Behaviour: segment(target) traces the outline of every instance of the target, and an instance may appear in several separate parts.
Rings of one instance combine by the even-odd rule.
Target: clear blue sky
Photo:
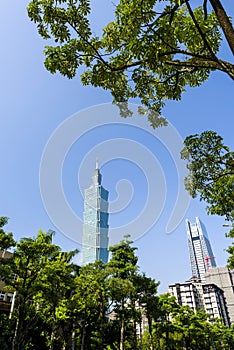
[[[16,2],[9,0],[2,4],[0,16],[1,53],[0,62],[1,92],[0,96],[1,116],[1,135],[0,139],[1,149],[0,214],[10,218],[7,230],[13,232],[16,239],[27,236],[35,236],[40,227],[44,230],[53,229],[57,232],[55,240],[64,249],[80,248],[79,244],[70,238],[71,234],[64,235],[46,213],[41,196],[39,182],[39,175],[41,160],[44,148],[55,129],[75,113],[96,105],[112,102],[109,93],[90,87],[82,87],[78,75],[72,81],[58,75],[50,75],[45,69],[43,63],[43,48],[45,43],[37,34],[35,26],[27,18],[26,7],[28,2],[24,0]],[[147,201],[147,189],[149,178],[156,181],[148,185],[155,190],[155,202],[151,203],[150,211],[155,212],[158,217],[156,224],[134,243],[138,248],[139,264],[143,272],[161,282],[160,291],[166,291],[168,284],[185,281],[191,276],[185,228],[185,217],[194,222],[195,216],[199,216],[206,226],[218,265],[225,265],[227,256],[224,250],[230,242],[224,237],[223,218],[206,215],[205,205],[197,200],[192,200],[179,226],[170,234],[166,234],[166,227],[173,208],[178,190],[177,170],[170,153],[159,140],[158,136],[127,125],[122,124],[100,126],[87,133],[73,144],[68,152],[62,170],[62,188],[69,206],[77,216],[82,218],[83,204],[82,192],[85,186],[89,186],[96,157],[100,158],[101,170],[103,177],[103,184],[110,192],[110,201],[117,200],[116,184],[121,180],[126,179],[132,184],[125,187],[119,187],[120,202],[125,204],[125,209],[120,210],[113,207],[114,214],[110,215],[110,224],[112,228],[122,225],[123,233],[132,233],[133,237],[135,232],[126,232],[128,223],[134,221],[142,212]],[[188,90],[180,102],[168,102],[162,114],[172,123],[182,137],[205,130],[214,130],[223,136],[225,144],[234,150],[233,125],[233,109],[234,85],[230,78],[220,73],[212,73],[211,77],[202,87]],[[102,5],[95,3],[97,12],[94,21],[97,32],[101,21],[103,11],[112,8],[112,1],[102,1]],[[138,153],[137,148],[134,156],[134,148],[140,145],[156,161],[140,168],[141,161],[145,160],[139,154],[139,162],[134,158]],[[124,156],[118,155],[120,138],[132,141],[130,146],[124,147]],[[226,46],[221,49],[224,57],[231,59]],[[165,203],[161,215],[159,206],[162,201],[165,193]],[[105,159],[101,146],[109,150]],[[54,207],[56,212],[57,199],[55,194]],[[80,182],[78,180],[78,171],[82,172]],[[163,188],[163,177],[167,194]],[[78,126],[77,137],[81,133]],[[68,132],[67,139],[72,136]],[[229,1],[224,1],[226,7]]]

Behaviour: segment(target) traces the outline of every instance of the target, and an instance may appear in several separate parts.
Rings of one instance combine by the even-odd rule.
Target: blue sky
[[[27,236],[35,236],[40,227],[44,230],[53,229],[57,232],[54,241],[66,249],[80,248],[79,244],[70,238],[70,234],[63,234],[49,217],[44,207],[39,184],[39,176],[41,160],[46,144],[56,129],[76,113],[81,113],[80,122],[83,111],[94,106],[111,102],[109,93],[93,87],[82,87],[78,76],[71,81],[57,74],[51,75],[45,69],[43,63],[43,49],[45,42],[38,36],[35,26],[28,20],[26,11],[27,1],[14,2],[9,0],[2,5],[0,16],[0,32],[2,46],[0,60],[1,92],[0,96],[1,148],[0,214],[10,218],[7,230],[12,231],[17,239]],[[120,199],[125,205],[125,209],[115,211],[110,217],[110,227],[122,226],[124,235],[128,223],[135,220],[141,213],[147,200],[147,189],[149,177],[154,179],[155,202],[151,207],[158,217],[156,224],[133,243],[138,247],[139,264],[143,272],[161,282],[160,291],[166,291],[168,284],[185,281],[191,276],[185,228],[185,217],[194,222],[195,216],[199,216],[206,226],[218,265],[225,265],[227,256],[224,250],[230,242],[224,237],[223,218],[206,215],[205,205],[197,200],[192,200],[179,226],[170,234],[166,234],[166,227],[174,205],[178,189],[177,169],[168,149],[160,142],[157,135],[153,135],[132,125],[126,125],[117,119],[117,124],[96,127],[72,144],[66,156],[61,173],[63,191],[70,208],[78,217],[82,217],[83,206],[82,187],[89,186],[96,156],[100,158],[101,170],[103,177],[103,184],[110,192],[110,199],[113,203],[117,199],[116,184],[121,180],[127,180],[119,188]],[[234,86],[230,78],[220,73],[212,73],[210,79],[199,88],[189,89],[179,102],[169,102],[162,112],[183,138],[190,134],[199,133],[205,130],[214,130],[223,136],[225,144],[234,150],[233,125],[233,108]],[[154,164],[149,164],[148,169],[141,168],[138,161],[131,160],[132,154],[128,153],[129,147],[125,147],[126,159],[116,153],[119,147],[115,142],[121,142],[121,138],[138,144],[152,156],[158,171],[154,172]],[[101,7],[95,2],[96,15],[93,19],[97,32],[103,16],[103,9],[112,9],[111,1],[103,1]],[[165,182],[165,204],[161,213],[158,200],[162,194],[162,186],[160,178],[160,168]],[[103,142],[111,142],[106,144],[108,156],[105,160],[100,150]],[[221,54],[228,59],[232,58],[224,44]],[[83,174],[82,181],[78,180],[79,171]],[[57,199],[55,194],[55,212]],[[228,1],[223,2],[228,7]]]

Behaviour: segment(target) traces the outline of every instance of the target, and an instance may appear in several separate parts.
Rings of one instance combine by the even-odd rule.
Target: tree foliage
[[[184,144],[185,146],[181,154],[183,159],[189,160],[187,166],[189,173],[185,180],[185,184],[186,188],[193,198],[199,195],[201,200],[203,200],[208,204],[207,209],[210,214],[215,214],[225,216],[228,221],[234,219],[234,153],[228,147],[223,144],[223,139],[216,132],[210,131],[205,131],[199,135],[197,134],[189,136],[185,139]]]
[[[31,349],[29,348],[38,349],[48,346],[48,348],[53,349],[55,343],[62,344],[61,329],[60,325],[56,317],[56,310],[65,297],[66,299],[73,288],[72,279],[73,265],[69,262],[76,252],[62,252],[60,247],[52,243],[54,232],[50,231],[46,233],[40,230],[35,238],[23,238],[17,244],[12,258],[13,262],[11,265],[13,278],[9,279],[7,288],[14,292],[15,298],[12,318],[14,323],[14,332],[12,336],[12,350]],[[34,343],[36,338],[39,344]]]
[[[214,320],[213,325],[207,322],[208,315],[201,311],[196,313],[188,308],[179,306],[174,297],[167,294],[157,295],[158,283],[140,272],[137,263],[136,249],[127,235],[120,243],[109,248],[112,254],[110,261],[106,264],[100,261],[79,268],[72,260],[76,251],[64,252],[52,241],[54,233],[39,231],[35,238],[22,238],[16,245],[12,260],[5,259],[16,278],[9,279],[8,288],[15,291],[15,301],[11,317],[0,313],[0,345],[2,350],[79,350],[125,350],[129,349],[140,350],[165,350],[182,349],[193,350],[197,349],[210,350],[214,347],[218,350],[229,350],[233,348],[234,341],[233,330]],[[143,318],[148,320],[148,329],[143,331]],[[8,222],[4,218],[1,223]]]
[[[217,70],[225,73],[234,80],[234,65],[220,58],[218,53],[220,48],[221,36],[220,25],[224,31],[228,43],[234,54],[234,29],[219,0],[209,0],[215,11],[208,11],[206,0],[201,7],[194,8],[189,0],[178,1],[174,0],[162,1],[120,0],[115,7],[113,20],[102,29],[102,33],[100,37],[94,34],[90,22],[91,5],[89,0],[32,0],[28,7],[28,14],[31,20],[36,23],[39,34],[45,39],[49,39],[51,44],[45,47],[45,65],[49,72],[53,73],[58,72],[72,79],[76,74],[78,68],[82,67],[86,69],[81,75],[81,80],[84,85],[90,84],[110,91],[113,97],[113,101],[119,105],[122,116],[132,115],[127,106],[128,99],[139,98],[143,106],[138,110],[142,114],[147,114],[153,128],[166,123],[159,113],[166,100],[179,100],[187,86],[195,87],[201,85],[209,76],[212,70]]]
[[[209,315],[208,315],[202,310],[193,311],[187,306],[181,306],[176,303],[175,298],[167,294],[159,296],[159,311],[158,316],[153,324],[153,334],[152,341],[154,350],[214,350],[228,350],[232,349],[234,337],[231,335],[233,331],[233,326],[230,328],[226,326],[218,319],[213,319],[212,323],[208,322]],[[143,350],[150,350],[149,333],[147,330],[143,337]]]
[[[16,242],[14,240],[13,235],[10,231],[10,233],[6,233],[4,229],[2,228],[8,223],[8,219],[9,218],[1,216],[3,217],[0,217],[0,249],[2,254],[0,255],[3,255],[6,250],[10,248],[15,246]]]

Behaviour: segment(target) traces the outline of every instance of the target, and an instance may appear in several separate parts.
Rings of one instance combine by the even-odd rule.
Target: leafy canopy
[[[186,344],[186,349],[192,350],[213,348],[222,350],[234,348],[233,328],[228,328],[218,321],[212,319],[212,325],[207,322],[208,316],[201,312],[196,312],[178,304],[174,296],[167,294],[157,296],[158,283],[140,272],[137,263],[136,248],[132,247],[129,236],[125,236],[124,240],[110,248],[112,255],[109,263],[105,264],[100,261],[80,267],[75,265],[72,260],[77,251],[63,252],[59,246],[53,244],[53,230],[47,233],[40,230],[35,238],[22,238],[16,245],[12,260],[5,259],[10,269],[14,274],[14,278],[9,278],[9,287],[15,291],[15,300],[12,317],[0,315],[0,348],[4,350],[9,349],[15,350],[22,349],[28,350],[83,349],[134,349],[151,350],[182,349]],[[148,329],[142,334],[142,327],[146,316],[148,323]],[[1,227],[7,222],[7,218],[2,217],[0,221]],[[140,327],[139,338],[136,334]]]
[[[185,186],[194,199],[199,194],[201,199],[208,203],[207,209],[210,214],[215,214],[225,216],[228,221],[234,219],[234,153],[228,147],[223,144],[223,139],[216,132],[210,131],[205,131],[200,135],[196,134],[187,137],[184,142],[185,146],[181,153],[183,159],[187,159],[188,163],[187,167],[189,171],[189,175],[185,179]]]
[[[219,24],[228,24],[233,38],[234,31],[227,16],[220,22],[214,12],[207,13],[206,5],[202,7],[193,8],[188,0],[179,1],[175,0],[163,1],[151,0],[147,1],[137,0],[120,0],[114,10],[114,20],[105,26],[100,37],[93,33],[89,19],[91,8],[89,0],[32,0],[28,7],[28,14],[31,20],[36,23],[39,34],[45,39],[50,39],[51,45],[45,47],[45,65],[49,72],[54,73],[58,71],[63,75],[72,78],[76,75],[77,68],[82,67],[86,69],[81,75],[81,80],[84,85],[90,84],[110,91],[113,97],[113,102],[119,105],[123,117],[132,114],[127,107],[128,99],[139,98],[143,106],[138,110],[142,114],[148,114],[149,121],[153,127],[165,124],[166,120],[158,115],[166,100],[179,100],[187,85],[195,88],[208,79],[211,70],[219,70],[224,72],[234,80],[234,65],[221,59],[217,55],[220,45],[221,37]],[[211,1],[216,4],[217,0]]]
[[[6,233],[3,228],[8,222],[8,218],[3,216],[1,216],[0,219],[0,251],[2,251],[2,255],[4,254],[4,250],[8,249],[15,246],[16,243],[13,238],[13,234],[10,232],[11,233]]]

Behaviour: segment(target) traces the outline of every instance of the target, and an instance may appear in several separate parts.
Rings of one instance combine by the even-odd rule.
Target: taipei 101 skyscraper
[[[82,265],[85,265],[89,263],[92,263],[98,260],[101,260],[106,263],[108,262],[108,228],[109,230],[108,219],[109,216],[108,211],[108,198],[109,192],[101,185],[102,177],[100,173],[97,160],[96,162],[96,168],[92,177],[92,183],[90,187],[85,189],[84,196],[84,216],[82,242]]]

